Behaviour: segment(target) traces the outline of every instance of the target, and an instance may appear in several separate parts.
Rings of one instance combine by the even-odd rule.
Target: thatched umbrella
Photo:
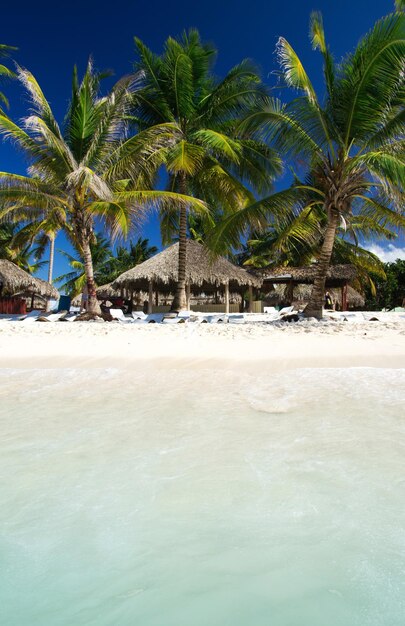
[[[225,309],[229,312],[229,296],[230,290],[236,292],[249,287],[250,295],[253,287],[261,287],[262,279],[231,263],[223,257],[212,258],[206,248],[197,242],[190,240],[187,243],[187,264],[186,277],[188,304],[190,299],[190,291],[199,292],[209,292],[222,287],[225,293]],[[177,282],[178,270],[178,242],[151,258],[120,275],[112,284],[113,289],[127,288],[133,291],[147,291],[149,295],[149,311],[152,307],[154,287],[161,293],[173,293]]]
[[[271,292],[273,285],[282,284],[286,285],[285,292],[285,301],[293,302],[293,293],[296,286],[301,285],[309,285],[314,283],[317,267],[315,263],[314,265],[303,267],[288,267],[267,268],[256,270],[257,274],[263,278],[263,290],[266,291],[266,286]],[[326,287],[329,291],[332,288],[341,288],[341,293],[342,309],[346,309],[348,302],[348,283],[354,280],[357,275],[357,271],[355,266],[349,264],[331,265],[328,269],[326,281]]]
[[[112,284],[113,283],[110,283],[100,286],[96,289],[97,297],[97,298],[102,300],[106,299],[119,297],[121,295],[121,291],[118,289],[113,287]]]
[[[264,281],[275,283],[287,283],[292,280],[294,283],[309,284],[313,284],[316,273],[316,264],[304,267],[280,267],[268,269],[264,268],[259,270],[254,271],[261,276]],[[336,281],[340,283],[344,281],[348,282],[352,280],[356,277],[357,273],[355,266],[348,264],[341,264],[339,265],[333,265],[329,266],[327,276],[327,282],[330,283]]]
[[[289,286],[281,284],[276,284],[273,289],[266,294],[266,303],[272,306],[277,306],[284,302],[289,301],[297,307],[301,308],[305,306],[309,300],[310,294],[312,289],[311,285],[305,284],[295,285],[293,288],[293,294],[292,299],[288,300],[290,294]],[[347,285],[346,303],[349,308],[360,308],[364,306],[365,300],[363,296],[351,286]],[[330,288],[329,291],[334,302],[339,304],[340,308],[343,309],[342,298],[342,291],[338,288]]]
[[[10,261],[4,259],[0,259],[0,275],[1,295],[8,296],[24,294],[40,295],[45,298],[58,298],[59,294],[55,287],[46,281],[35,277],[29,274]]]

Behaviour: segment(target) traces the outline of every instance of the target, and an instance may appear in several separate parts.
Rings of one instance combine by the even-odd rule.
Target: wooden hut
[[[308,284],[301,284],[294,287],[293,294],[293,298],[291,304],[300,309],[304,308],[309,300],[312,286]],[[278,306],[287,301],[288,296],[285,292],[288,287],[282,284],[275,284],[273,290],[266,294],[266,304],[272,306]],[[346,303],[348,309],[358,309],[364,307],[365,303],[364,297],[355,289],[349,285],[347,286]],[[333,301],[342,311],[342,290],[339,288],[329,288],[328,290],[330,293]]]
[[[187,257],[186,276],[187,304],[189,309],[191,293],[210,293],[217,290],[224,290],[225,312],[229,312],[229,296],[230,292],[242,294],[247,288],[249,292],[249,301],[252,302],[252,289],[261,287],[262,279],[233,264],[223,257],[212,258],[204,246],[190,239],[187,243]],[[112,284],[112,288],[119,289],[123,288],[132,292],[137,291],[144,291],[148,293],[148,310],[151,311],[154,300],[154,292],[173,294],[175,290],[178,276],[178,252],[179,244],[176,243],[151,258],[120,275]]]
[[[316,264],[305,267],[281,267],[269,269],[256,270],[256,273],[262,277],[263,282],[262,291],[270,293],[275,285],[285,285],[284,293],[286,302],[294,302],[294,289],[300,285],[313,285],[316,274]],[[348,264],[344,265],[331,265],[328,270],[326,282],[326,290],[336,289],[340,289],[340,298],[342,310],[346,310],[348,303],[348,291],[349,283],[354,280],[357,274],[356,268],[353,265]]]
[[[58,299],[59,294],[55,287],[46,281],[35,277],[29,274],[10,261],[4,259],[0,259],[0,313],[18,313],[25,312],[25,297],[31,297],[32,303],[35,296],[41,296],[44,300],[52,298]]]

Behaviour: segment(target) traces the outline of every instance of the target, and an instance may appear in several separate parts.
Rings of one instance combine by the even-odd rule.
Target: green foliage
[[[405,261],[398,259],[394,262],[384,264],[384,268],[385,276],[371,275],[375,288],[373,291],[369,287],[366,291],[366,307],[371,310],[379,310],[385,308],[389,309],[404,306],[405,296]]]
[[[0,258],[9,260],[16,264],[20,268],[31,274],[35,273],[47,262],[40,262],[41,252],[39,247],[33,247],[30,240],[21,236],[21,230],[13,223],[5,222],[0,224]]]
[[[212,228],[213,220],[237,211],[255,198],[252,192],[268,192],[274,179],[281,171],[279,156],[262,141],[253,139],[248,132],[238,134],[237,127],[241,119],[266,98],[266,90],[262,84],[256,68],[250,61],[245,60],[230,70],[223,80],[217,80],[213,73],[213,64],[217,53],[213,47],[202,42],[197,31],[191,30],[178,39],[168,38],[161,55],[156,55],[139,40],[135,39],[139,59],[136,68],[145,75],[145,86],[135,94],[132,120],[139,129],[170,123],[173,127],[173,145],[166,151],[164,159],[166,168],[170,175],[168,188],[174,192],[185,186],[189,195],[203,199],[208,206],[212,219],[206,215],[201,225],[206,232]],[[178,212],[170,209],[161,213],[161,228],[164,242],[171,241],[179,229]]]
[[[3,64],[0,63],[0,79],[7,79],[14,78],[15,74]],[[0,58],[4,58],[9,56],[11,52],[16,51],[17,48],[3,44],[0,44]],[[2,106],[9,108],[9,103],[7,98],[4,93],[0,90],[0,114],[5,115]]]

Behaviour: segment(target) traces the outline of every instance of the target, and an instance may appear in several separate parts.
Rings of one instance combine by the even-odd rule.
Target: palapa
[[[288,267],[265,268],[255,271],[265,282],[282,283],[293,282],[295,283],[310,284],[314,282],[317,269],[316,263],[310,266],[300,267]],[[327,274],[327,281],[330,283],[343,283],[351,281],[356,277],[357,273],[355,266],[348,264],[342,264],[338,265],[333,265],[329,266]]]
[[[34,294],[42,296],[46,298],[58,298],[59,294],[56,288],[48,282],[30,275],[12,262],[4,259],[0,259],[0,277],[1,295],[6,296],[10,296],[24,294]]]
[[[289,287],[282,284],[275,284],[274,289],[266,293],[266,304],[273,306],[277,306],[285,302],[290,299]],[[301,308],[307,304],[313,286],[306,284],[294,285],[291,303]],[[355,289],[348,284],[346,297],[347,305],[351,308],[359,308],[364,307],[365,301],[364,297]],[[339,306],[342,307],[342,293],[340,288],[329,288],[329,292],[331,295],[333,301],[339,303]]]
[[[208,292],[225,285],[229,285],[229,290],[237,292],[246,287],[260,287],[262,283],[262,278],[236,266],[223,257],[212,257],[207,249],[203,245],[188,239],[187,246],[186,282],[195,290]],[[118,289],[123,288],[147,291],[152,283],[161,292],[173,293],[176,285],[178,274],[178,253],[179,244],[175,243],[163,251],[122,274],[112,283],[112,287]]]

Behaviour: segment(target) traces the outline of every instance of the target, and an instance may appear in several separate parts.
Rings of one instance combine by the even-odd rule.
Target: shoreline
[[[223,325],[124,325],[117,323],[35,323],[27,325],[10,322],[0,323],[0,368],[43,369],[75,368],[80,369],[112,368],[121,370],[152,369],[188,369],[243,370],[252,373],[274,372],[304,368],[347,368],[352,367],[405,368],[405,320],[392,323],[379,322],[349,323],[321,322],[286,324],[282,326],[269,324]]]

